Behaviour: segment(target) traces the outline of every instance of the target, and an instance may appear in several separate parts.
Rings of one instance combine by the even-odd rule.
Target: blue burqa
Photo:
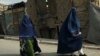
[[[35,35],[36,37],[36,32],[34,28],[34,25],[32,23],[32,21],[31,21],[29,16],[28,15],[24,15],[24,16],[21,23],[19,31],[20,32],[19,35],[20,39],[32,39]]]
[[[82,46],[82,37],[80,33],[79,35],[80,29],[80,24],[79,19],[76,14],[76,9],[73,7],[72,7],[66,19],[62,25],[60,29],[58,40],[58,48],[57,53],[65,54],[66,53],[70,53],[80,50]]]
[[[19,37],[21,41],[20,41],[20,47],[21,47],[21,49],[20,49],[21,51],[20,51],[22,56],[26,56],[27,53],[27,56],[33,56],[33,53],[35,53],[35,52],[41,52],[41,50],[40,47],[38,46],[38,43],[36,39],[34,36],[36,36],[36,31],[35,31],[35,28],[34,25],[32,23],[31,19],[30,18],[28,15],[24,15],[23,19],[22,19],[22,22],[21,21],[20,28],[19,28],[19,31],[20,33],[19,33]],[[22,48],[24,48],[22,49]],[[32,49],[34,49],[32,50]],[[33,51],[34,50],[34,51]]]

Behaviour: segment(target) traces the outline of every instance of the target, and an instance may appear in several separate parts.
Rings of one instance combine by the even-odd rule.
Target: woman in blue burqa
[[[58,54],[62,54],[75,53],[73,52],[78,51],[80,52],[80,56],[86,56],[83,52],[81,48],[82,48],[82,40],[83,42],[82,38],[83,40],[80,29],[80,24],[79,19],[76,14],[76,8],[74,7],[72,7],[67,17],[64,22],[63,24],[62,22],[62,25],[60,29],[58,40],[58,48],[57,52]],[[80,50],[81,51],[79,51],[79,50]]]
[[[36,35],[37,37],[36,33],[34,25],[33,25],[31,20],[29,16],[28,15],[24,15],[24,16],[21,23],[19,30],[20,34],[19,32],[20,45],[20,52],[21,56],[34,56],[35,51],[36,52],[39,52],[40,54],[41,50],[36,39]]]

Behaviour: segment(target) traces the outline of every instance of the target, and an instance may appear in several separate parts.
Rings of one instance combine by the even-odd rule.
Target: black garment
[[[4,32],[2,27],[0,23],[0,35],[4,35]]]
[[[33,46],[34,52],[41,52],[41,50],[38,44],[38,40],[37,42],[36,38],[33,38]]]

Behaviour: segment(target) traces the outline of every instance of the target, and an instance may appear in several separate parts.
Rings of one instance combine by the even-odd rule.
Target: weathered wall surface
[[[37,9],[36,1],[34,0],[28,0],[27,5],[26,3],[27,8],[27,12],[30,17],[31,18],[34,25],[36,29],[37,33],[37,35],[39,35],[38,26],[37,27],[38,23],[38,20]]]
[[[41,18],[40,14],[38,14],[39,12],[43,13],[44,11],[44,15],[41,17],[44,18],[44,21],[46,22],[44,22],[48,28],[55,28],[56,31],[56,24],[59,23],[57,24],[62,24],[65,19],[66,18],[69,11],[72,5],[71,2],[71,0],[49,0],[47,1],[49,2],[45,3],[44,0],[41,1],[37,0],[38,1],[32,0],[28,0],[27,6],[28,6],[27,10],[28,8],[28,12],[32,19],[33,23],[35,23],[36,26],[39,26],[40,24],[40,18]],[[84,35],[84,37],[86,37],[88,28],[88,0],[73,0],[76,8],[77,8],[77,13],[80,19],[81,23],[81,28]],[[46,3],[47,4],[48,4],[48,8],[45,7]],[[38,27],[37,28],[38,30]]]
[[[81,23],[81,27],[83,34],[84,37],[87,37],[88,28],[88,24],[89,20],[88,21],[89,17],[88,11],[88,7],[89,3],[88,5],[88,0],[79,0],[79,2],[76,0],[74,0],[75,4],[76,4],[77,10]]]

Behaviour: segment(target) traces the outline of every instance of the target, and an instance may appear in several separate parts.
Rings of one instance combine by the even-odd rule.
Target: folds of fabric
[[[33,39],[28,39],[24,40],[26,39],[20,40],[20,52],[21,56],[34,56],[34,53],[37,52],[41,52],[40,46],[39,48],[36,38],[35,40],[35,38]]]
[[[34,40],[33,39],[35,35],[36,37],[36,32],[33,25],[31,20],[30,20],[29,16],[25,15],[22,20],[19,30],[20,31],[19,35],[20,43],[20,52],[21,56],[34,56],[34,48],[33,44]]]
[[[19,31],[19,35],[20,39],[26,39],[33,38],[33,36],[36,36],[36,32],[34,28],[34,25],[32,23],[32,21],[31,21],[29,16],[28,15],[24,15],[24,16],[21,23]]]
[[[33,44],[33,41],[29,39],[25,40],[21,40],[20,43],[20,48],[21,46],[20,51],[21,56],[35,56],[34,53],[33,47],[34,49],[32,42]]]
[[[75,52],[75,51],[79,50],[82,46],[82,37],[80,33],[80,24],[79,19],[76,14],[76,9],[73,7],[72,7],[66,19],[62,25],[59,33],[58,42],[58,48],[57,53],[62,53],[62,54]]]
[[[33,44],[34,53],[37,52],[41,52],[41,50],[38,44],[38,40],[37,42],[36,38],[34,38],[33,41],[32,45]]]

